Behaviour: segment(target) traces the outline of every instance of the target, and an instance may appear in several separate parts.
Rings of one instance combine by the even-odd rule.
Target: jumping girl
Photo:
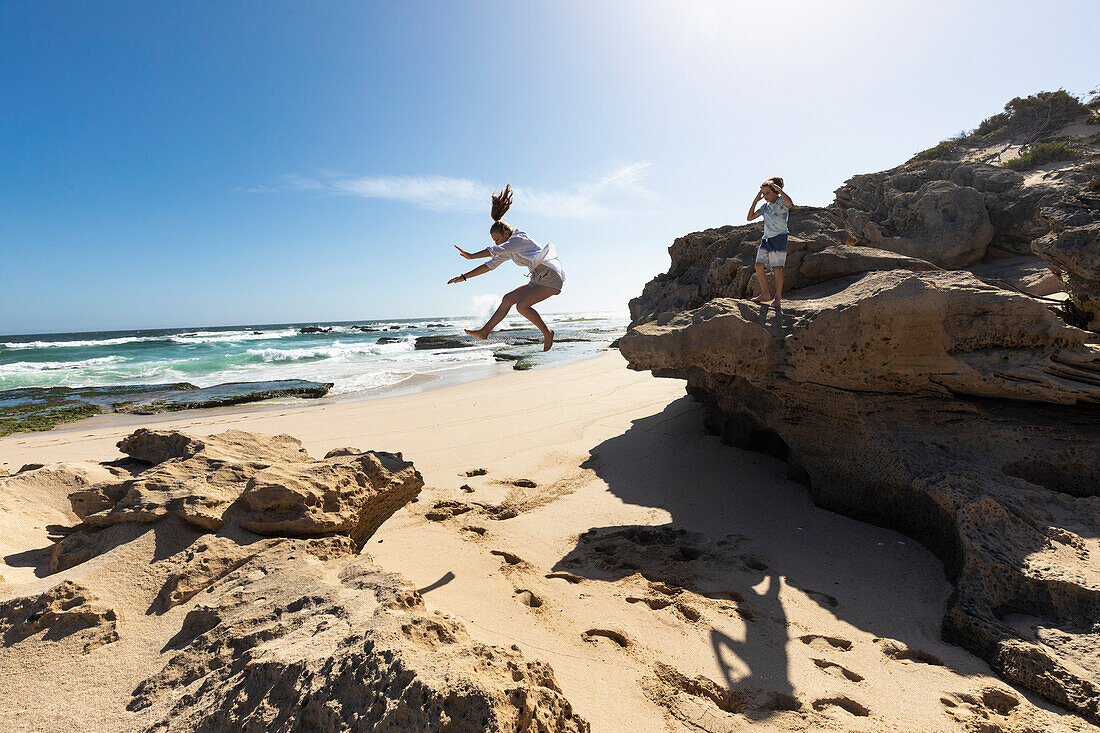
[[[455,245],[462,257],[469,259],[491,258],[488,262],[450,280],[449,285],[489,272],[508,259],[530,270],[530,282],[506,294],[495,312],[482,328],[474,330],[466,329],[466,333],[486,341],[491,332],[505,317],[512,306],[540,330],[544,338],[544,352],[553,346],[554,331],[550,330],[532,306],[552,296],[560,293],[564,282],[564,273],[553,243],[542,247],[523,232],[501,220],[512,204],[512,193],[510,184],[498,194],[492,196],[491,216],[494,222],[489,231],[494,244],[478,252],[470,253]]]

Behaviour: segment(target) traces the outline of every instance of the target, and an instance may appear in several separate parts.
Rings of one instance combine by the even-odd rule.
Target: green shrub
[[[915,155],[907,162],[912,163],[917,163],[941,159],[953,154],[957,149],[959,145],[958,140],[948,140],[940,143]]]
[[[1001,166],[1015,170],[1027,170],[1052,161],[1074,160],[1080,157],[1080,152],[1070,144],[1062,141],[1036,143],[1031,146],[1017,158],[1005,162]]]
[[[1006,112],[1002,112],[985,119],[979,125],[974,132],[974,136],[983,137],[1001,131],[1006,127],[1010,120],[1010,115]]]
[[[1042,92],[1023,98],[1017,97],[1006,104],[1005,110],[1010,116],[1009,128],[1011,132],[1027,134],[1028,138],[1034,140],[1043,134],[1054,130],[1088,111],[1086,107],[1074,96],[1062,90],[1052,92]]]

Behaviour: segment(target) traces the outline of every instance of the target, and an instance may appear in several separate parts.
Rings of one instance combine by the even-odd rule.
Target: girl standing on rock
[[[775,280],[775,308],[780,309],[783,280],[783,274],[788,242],[788,209],[793,206],[793,202],[783,190],[784,180],[777,176],[768,179],[761,184],[759,192],[750,207],[747,217],[748,222],[763,215],[764,223],[764,234],[758,249],[755,266],[755,270],[761,287],[761,294],[752,299],[757,302],[767,303],[772,300],[765,273],[765,264],[772,268]],[[762,198],[766,203],[757,210],[756,206]]]
[[[483,340],[487,339],[490,333],[505,317],[512,306],[540,330],[544,338],[544,352],[553,345],[554,331],[550,330],[532,306],[552,296],[560,293],[564,282],[564,273],[553,243],[541,246],[523,232],[501,220],[512,204],[512,191],[509,183],[500,193],[492,196],[491,216],[494,222],[489,231],[494,244],[478,252],[470,253],[455,245],[461,255],[467,259],[491,258],[489,262],[482,264],[470,271],[449,280],[450,285],[489,272],[508,259],[530,270],[530,282],[506,294],[495,312],[481,329],[466,329],[466,333]]]

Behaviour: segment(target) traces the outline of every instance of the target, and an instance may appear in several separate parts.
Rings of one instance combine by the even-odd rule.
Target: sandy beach
[[[881,731],[1091,729],[1079,719],[1005,684],[978,658],[940,640],[940,620],[951,589],[938,560],[914,540],[813,507],[803,487],[787,480],[782,462],[727,446],[704,431],[701,408],[683,393],[684,383],[630,371],[617,352],[565,366],[510,374],[427,392],[374,400],[269,410],[187,414],[157,421],[155,427],[205,435],[233,429],[297,436],[313,456],[344,446],[402,453],[423,475],[425,486],[418,500],[395,513],[364,548],[379,565],[412,581],[429,609],[459,619],[474,638],[551,664],[563,694],[595,731],[850,730]],[[131,690],[159,663],[150,647],[133,641],[164,621],[124,594],[102,590],[118,610],[120,642],[44,667],[34,661],[48,641],[0,649],[0,729],[113,731],[141,725],[140,716],[125,711]],[[76,524],[65,495],[5,496],[0,551],[7,561],[0,600],[41,592],[84,567],[38,578],[31,563],[12,562],[48,545],[46,524]],[[26,463],[115,460],[121,456],[114,445],[136,427],[101,419],[49,432],[0,438],[0,464],[13,472]],[[35,692],[45,685],[62,692],[44,700]]]

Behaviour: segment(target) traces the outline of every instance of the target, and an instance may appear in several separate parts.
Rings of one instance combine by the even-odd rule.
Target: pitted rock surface
[[[746,300],[754,291],[751,257],[760,225],[726,227],[681,237],[670,247],[671,267],[631,302],[632,327],[618,346],[633,368],[687,380],[688,392],[706,405],[708,427],[730,443],[786,459],[790,476],[805,483],[817,505],[905,532],[937,553],[956,587],[943,620],[943,636],[982,657],[1007,680],[1100,723],[1100,401],[1100,276],[1100,198],[1092,187],[1100,146],[1090,138],[1075,138],[1083,157],[1033,173],[1005,170],[960,143],[952,160],[911,161],[890,171],[852,177],[828,209],[792,208],[787,287],[781,311]],[[1062,285],[1070,300],[1065,306],[1042,299]],[[831,265],[807,275],[812,258]]]
[[[154,523],[173,515],[202,531],[217,532],[230,523],[260,534],[287,536],[317,536],[337,533],[351,536],[361,546],[386,519],[416,496],[424,484],[419,472],[398,454],[346,451],[318,460],[311,459],[297,440],[288,436],[270,436],[234,431],[198,439],[176,432],[138,431],[120,443],[120,448],[155,465],[123,481],[99,483],[69,495],[73,510],[82,520],[85,533],[121,523]],[[82,538],[70,535],[66,544],[78,544]],[[55,555],[66,551],[64,544],[55,547]]]
[[[155,712],[148,730],[202,731],[206,730],[431,731],[581,732],[590,730],[563,696],[547,663],[525,660],[518,651],[473,642],[459,621],[427,610],[409,582],[374,565],[368,556],[357,556],[343,537],[317,540],[281,540],[217,582],[187,615],[174,641],[176,650],[162,670],[136,687],[130,709]]]

